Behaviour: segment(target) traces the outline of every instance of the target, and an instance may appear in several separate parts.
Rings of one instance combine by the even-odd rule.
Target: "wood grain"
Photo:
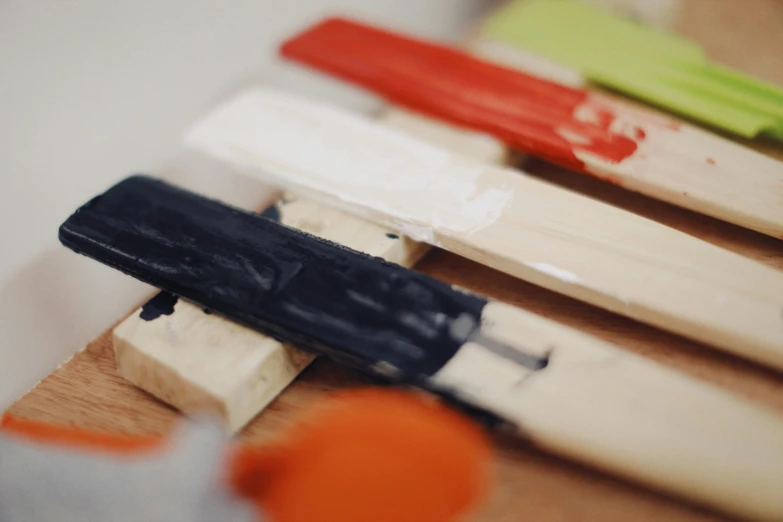
[[[441,250],[434,250],[416,266],[421,271],[566,324],[736,393],[783,413],[783,375],[684,339],[513,278]],[[501,435],[496,437],[495,484],[491,495],[471,519],[480,522],[556,521],[645,522],[700,522],[726,520],[721,516],[692,507],[532,449],[517,439]],[[117,376],[109,329],[10,408],[9,412],[27,418],[113,432],[136,433],[165,433],[178,421],[178,413]],[[706,44],[710,56],[783,84],[783,55],[773,51],[780,48],[783,3],[776,0],[686,0],[680,31],[693,35]],[[533,160],[526,167],[533,175],[647,217],[783,271],[783,242],[777,240],[539,162]],[[268,440],[311,403],[331,391],[349,387],[372,384],[370,380],[321,359],[313,364],[241,433],[242,438],[255,443]],[[783,158],[783,147],[771,142],[751,142],[752,147]]]

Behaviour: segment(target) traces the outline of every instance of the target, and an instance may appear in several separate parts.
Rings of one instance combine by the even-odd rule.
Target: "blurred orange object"
[[[313,406],[275,443],[263,446],[235,445],[226,466],[233,492],[254,504],[264,522],[453,522],[484,496],[489,480],[490,443],[479,426],[460,414],[424,395],[379,388],[367,388],[335,394]],[[86,449],[92,452],[143,453],[166,450],[166,437],[135,437],[96,433],[5,416],[0,424],[4,433],[40,444]]]
[[[288,431],[278,448],[270,447],[256,455],[245,453],[235,467],[235,485],[243,494],[253,497],[272,522],[451,522],[477,503],[487,489],[489,476],[490,446],[480,427],[457,412],[424,397],[390,390],[370,388],[334,395],[308,410],[304,418]]]

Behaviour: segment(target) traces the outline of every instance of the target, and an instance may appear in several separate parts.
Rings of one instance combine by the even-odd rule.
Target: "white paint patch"
[[[420,243],[424,243],[436,246],[440,246],[433,232],[433,227],[417,225],[413,223],[399,222],[388,227],[397,231],[402,235]]]
[[[563,282],[580,286],[591,289],[601,294],[612,297],[622,303],[626,309],[630,305],[631,301],[628,297],[614,293],[609,292],[605,289],[600,288],[593,284],[589,283],[572,272],[552,265],[547,263],[539,262],[526,263],[527,266],[558,279]]]
[[[256,89],[247,92],[221,106],[187,133],[185,144],[255,176],[329,204],[337,204],[350,212],[367,217],[382,214],[384,224],[405,227],[418,231],[412,238],[433,240],[436,231],[474,232],[494,222],[512,198],[512,190],[502,187],[480,188],[480,178],[487,165],[449,152],[406,134],[333,107],[267,89]]]
[[[534,269],[556,278],[564,282],[572,284],[584,284],[583,280],[573,273],[546,263],[536,262],[531,263],[526,263],[526,265]]]
[[[506,147],[501,141],[485,133],[475,131],[440,120],[433,119],[421,114],[397,107],[387,111],[379,121],[385,126],[402,132],[411,134],[427,142],[449,150],[455,153],[481,161],[496,164],[502,163],[506,157]]]

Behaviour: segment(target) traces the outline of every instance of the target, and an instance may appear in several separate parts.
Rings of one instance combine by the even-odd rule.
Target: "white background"
[[[274,84],[367,112],[378,104],[369,96],[291,64],[279,63],[274,54],[283,37],[326,14],[347,14],[431,38],[457,41],[494,2],[487,0],[25,0],[0,0],[0,410],[150,293],[151,289],[58,246],[57,227],[79,204],[134,171],[161,174],[243,205],[256,205],[261,196],[248,181],[228,178],[217,181],[213,173],[172,167],[182,130],[202,113],[240,87],[252,83]]]

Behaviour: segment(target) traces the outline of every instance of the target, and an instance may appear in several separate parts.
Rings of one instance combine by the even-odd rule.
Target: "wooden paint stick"
[[[113,339],[118,371],[128,381],[183,412],[211,411],[218,414],[229,433],[240,430],[282,392],[313,359],[313,355],[282,343],[214,314],[206,314],[200,307],[180,299],[154,320],[143,320],[144,309],[153,310],[162,297],[157,297],[135,312],[113,330]],[[392,231],[337,210],[288,195],[263,214],[284,224],[400,265],[410,267],[428,250],[428,245],[413,241]],[[476,133],[426,120],[404,111],[389,110],[380,118],[383,123],[483,161],[500,164],[505,158],[505,148],[493,139]]]
[[[391,382],[418,386],[490,413],[517,428],[539,446],[618,475],[745,518],[774,521],[783,517],[783,499],[778,488],[783,480],[783,419],[779,415],[534,314],[454,288],[433,278],[360,253],[148,177],[134,175],[83,206],[60,227],[60,241],[69,248],[282,341],[325,355],[337,362]]]
[[[459,156],[328,105],[271,90],[257,89],[245,92],[212,112],[190,130],[186,144],[233,166],[237,171],[257,176],[299,194],[342,209],[366,219],[547,288],[779,369],[783,368],[783,273],[629,212],[532,178],[517,170],[488,165]]]
[[[565,85],[477,59],[460,50],[414,38],[346,19],[327,19],[288,40],[280,49],[283,56],[364,87],[401,106],[495,136],[510,147],[572,169],[673,204],[779,238],[783,238],[783,163],[719,136],[647,108],[638,107],[606,95],[569,87],[574,82],[563,72],[554,72],[554,78],[565,78]],[[500,47],[475,46],[479,53],[491,51],[498,61],[503,61]],[[533,60],[532,69],[542,70],[542,60]],[[551,65],[543,68],[546,77],[553,77]],[[523,54],[504,60],[514,64]]]

